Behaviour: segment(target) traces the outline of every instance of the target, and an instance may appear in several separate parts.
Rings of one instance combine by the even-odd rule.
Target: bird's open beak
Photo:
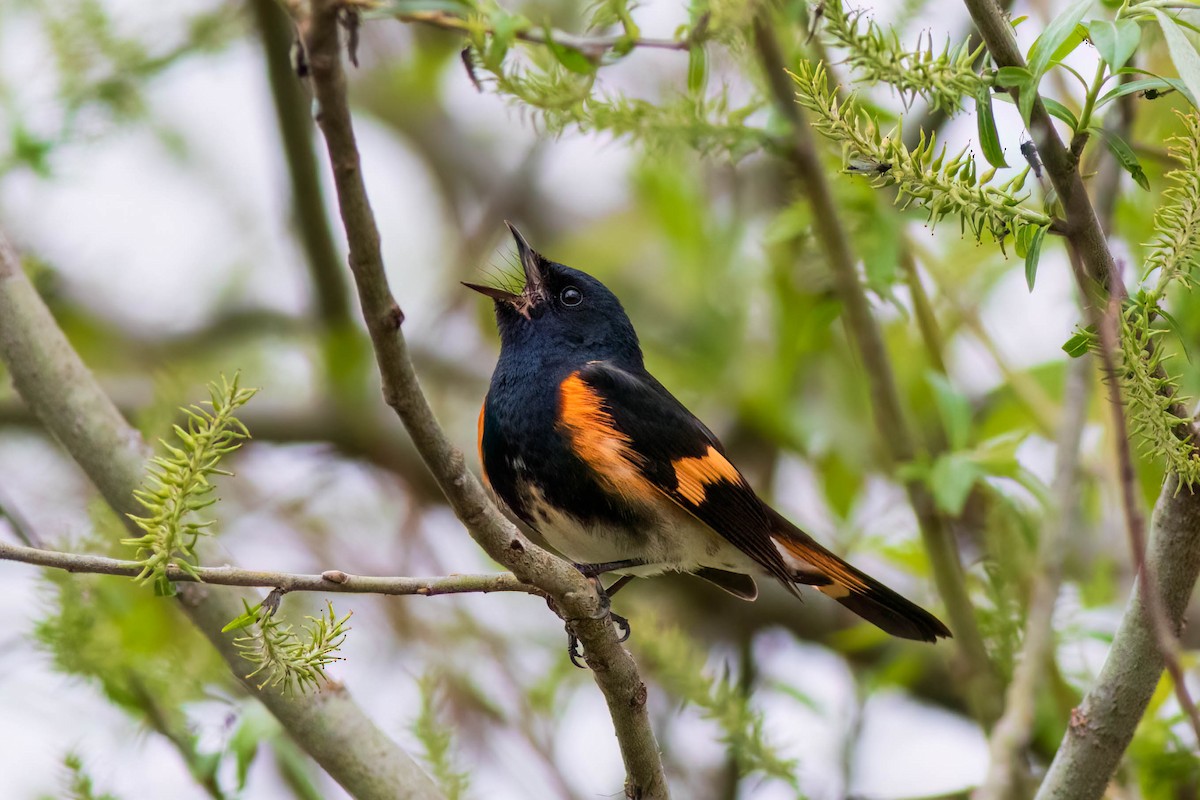
[[[531,297],[540,295],[542,290],[543,278],[541,266],[542,257],[529,245],[525,238],[513,224],[506,219],[505,223],[512,234],[516,243],[526,281],[525,293]]]
[[[526,282],[522,294],[515,294],[500,288],[464,282],[463,285],[495,300],[509,302],[515,306],[520,305],[527,306],[541,296],[543,279],[541,265],[542,257],[530,246],[525,238],[513,224],[506,219],[505,223],[514,237]]]

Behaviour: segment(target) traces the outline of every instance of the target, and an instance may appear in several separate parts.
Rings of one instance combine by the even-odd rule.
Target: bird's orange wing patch
[[[689,457],[678,459],[672,462],[677,484],[677,492],[694,506],[699,506],[705,501],[708,487],[721,482],[739,483],[743,480],[736,468],[720,453],[714,447],[709,446],[705,455],[698,457]]]
[[[490,481],[487,474],[483,453],[483,443],[486,407],[487,402],[485,397],[479,413],[477,425],[477,449],[479,456],[481,475],[485,485],[490,486]]]
[[[823,548],[811,546],[794,538],[782,536],[773,536],[774,542],[788,554],[810,565],[833,583],[814,587],[823,593],[836,599],[854,592],[870,592],[870,587],[846,562]]]
[[[656,489],[643,477],[639,468],[642,460],[633,447],[630,437],[616,428],[612,415],[605,409],[603,397],[575,371],[561,383],[559,394],[559,427],[566,435],[573,451],[610,489],[628,498],[644,500],[654,495]]]

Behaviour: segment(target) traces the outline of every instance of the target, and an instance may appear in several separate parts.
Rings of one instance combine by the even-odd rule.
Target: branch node
[[[393,328],[399,330],[405,320],[405,316],[403,312],[397,304],[393,303],[388,313],[387,321]]]
[[[630,700],[630,708],[637,708],[645,705],[648,697],[648,691],[644,682],[640,682],[634,692]]]
[[[339,570],[328,570],[321,573],[321,577],[327,581],[338,584],[344,584],[348,583],[350,579],[349,575]]]
[[[1074,707],[1071,711],[1069,724],[1072,731],[1078,736],[1083,737],[1087,735],[1088,731],[1089,719],[1087,713],[1080,707]]]

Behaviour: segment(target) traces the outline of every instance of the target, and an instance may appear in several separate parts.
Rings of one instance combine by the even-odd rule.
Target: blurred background
[[[131,420],[153,439],[166,434],[178,406],[206,398],[204,384],[224,372],[261,389],[241,415],[253,436],[220,484],[218,548],[232,564],[283,571],[426,575],[496,570],[450,513],[381,395],[350,283],[325,158],[308,120],[311,102],[288,62],[294,31],[274,1],[149,3],[120,0],[7,0],[0,4],[0,223],[75,346]],[[511,267],[513,254],[501,220],[512,219],[544,255],[600,276],[622,299],[641,335],[649,369],[718,433],[755,487],[818,539],[909,597],[943,615],[910,509],[875,436],[866,384],[793,180],[769,148],[665,144],[661,135],[555,126],[485,82],[480,92],[463,64],[461,34],[382,18],[365,22],[350,88],[366,179],[423,386],[444,428],[474,462],[475,419],[498,348],[489,303],[459,286]],[[1039,694],[1035,751],[1052,754],[1073,705],[1099,669],[1131,583],[1100,393],[1064,405],[1065,343],[1080,318],[1060,243],[1048,240],[1035,292],[1027,290],[1021,260],[963,236],[952,219],[931,232],[920,213],[901,213],[828,150],[829,176],[860,257],[915,430],[935,451],[951,416],[963,422],[951,445],[972,465],[971,480],[938,501],[953,514],[980,626],[1003,675],[1017,650],[1062,414],[1085,413],[1083,507],[1065,559],[1067,580],[1054,615],[1058,647]],[[772,585],[748,605],[691,578],[635,582],[616,602],[635,626],[630,646],[651,681],[650,708],[678,798],[904,798],[963,796],[987,771],[986,740],[965,699],[951,646],[894,641],[813,592],[802,606]],[[64,797],[83,774],[115,797],[345,797],[240,690],[171,604],[115,578],[53,576],[0,563],[0,797]],[[343,661],[329,670],[410,751],[469,774],[468,798],[574,798],[621,795],[624,775],[607,712],[590,676],[568,664],[562,625],[535,597],[493,595],[431,598],[334,597],[339,612],[354,611]],[[32,535],[57,548],[130,556],[91,487],[4,381],[0,409],[0,536]],[[689,86],[688,53],[640,48],[601,72],[593,93],[665,104],[685,93],[719,95],[751,130],[777,126],[746,53],[712,44],[706,84]],[[1125,178],[1110,195],[1131,285],[1159,194],[1177,95],[1140,109],[1131,138],[1150,178],[1150,193]],[[1196,784],[1196,768],[1170,692],[1161,692],[1133,744],[1128,781],[1147,795]],[[878,2],[869,13],[910,42],[963,38],[967,12],[949,0]],[[867,91],[881,119],[927,120],[956,152],[977,135],[969,112],[943,121],[883,89]],[[698,14],[684,3],[652,0],[632,12],[644,36],[670,38]],[[591,10],[580,0],[534,0],[518,7],[529,18],[579,33]],[[996,110],[1009,163],[1019,163],[1020,120],[1010,106]],[[1175,313],[1186,341],[1195,341],[1200,309],[1183,296]],[[319,608],[319,597],[288,596],[284,611],[297,620]],[[1044,22],[1062,2],[1037,0],[1012,9]],[[1140,464],[1147,504],[1156,497],[1162,467]],[[1062,103],[1078,103],[1079,87],[1067,79],[1050,85]],[[934,349],[916,323],[923,302],[936,322]],[[1183,356],[1171,363],[1191,390],[1200,374]],[[1096,56],[1084,46],[1071,59],[1087,75]],[[803,9],[795,9],[790,41],[804,39]]]

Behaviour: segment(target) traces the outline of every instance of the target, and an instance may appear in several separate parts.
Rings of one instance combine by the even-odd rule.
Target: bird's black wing
[[[612,489],[629,497],[663,495],[729,541],[795,592],[792,574],[771,537],[772,520],[768,510],[738,470],[729,462],[717,437],[648,373],[634,374],[603,362],[592,362],[569,376],[561,385],[559,422],[577,455],[606,480]]]
[[[662,494],[744,552],[795,594],[797,584],[809,584],[892,635],[931,642],[951,633],[936,617],[857,569],[815,541],[761,501],[738,470],[729,461],[718,438],[647,372],[631,373],[604,362],[591,362],[561,383],[559,422],[575,453],[615,492],[648,501]]]

